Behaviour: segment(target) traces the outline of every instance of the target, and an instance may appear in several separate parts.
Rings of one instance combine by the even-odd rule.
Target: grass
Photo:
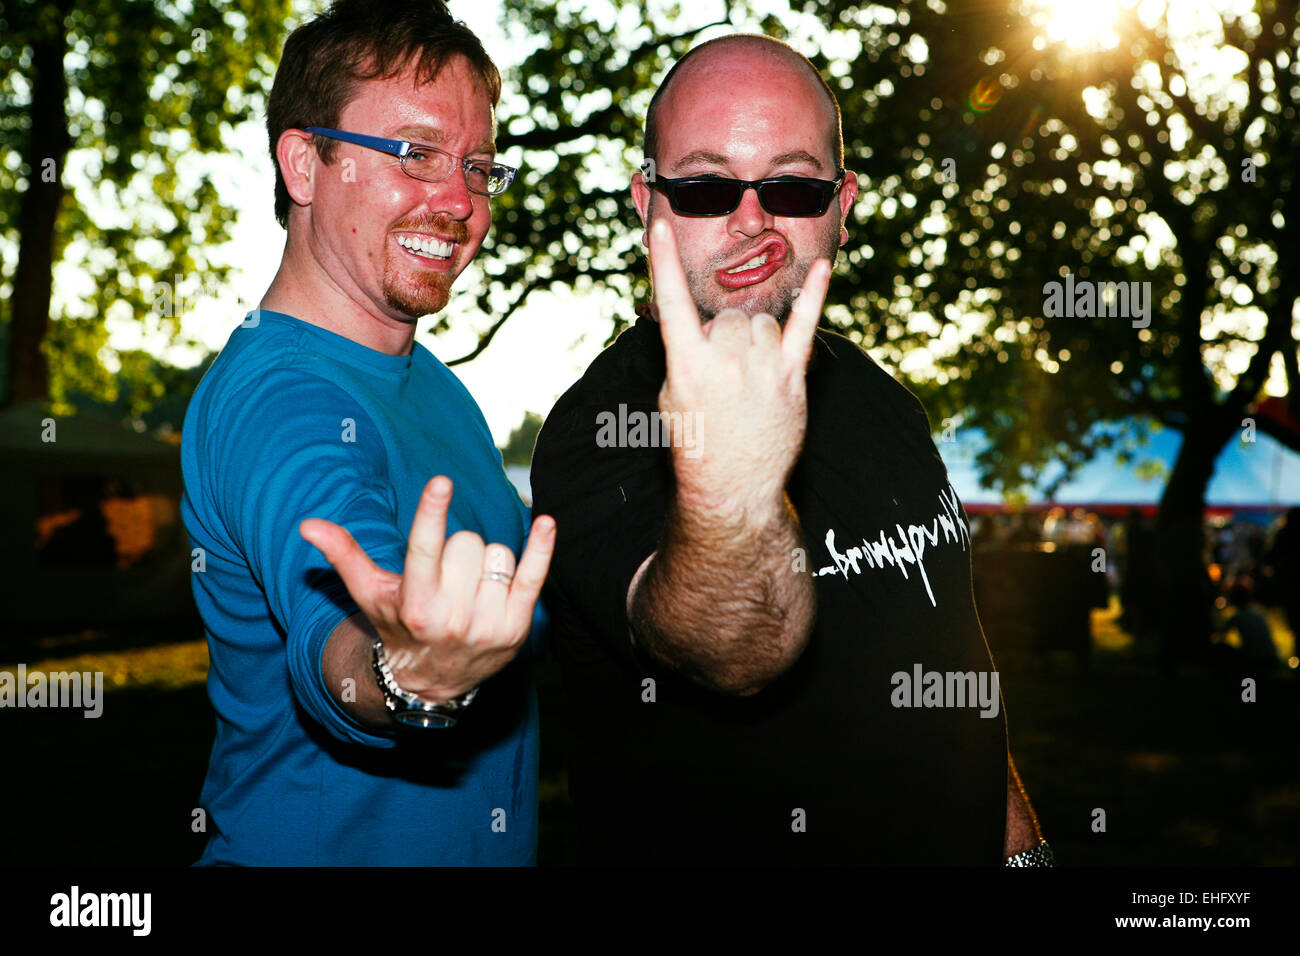
[[[1294,865],[1300,861],[1300,766],[1294,758],[1300,684],[1293,672],[1259,679],[1254,703],[1242,701],[1241,673],[1191,668],[1164,674],[1143,647],[1118,628],[1115,607],[1093,613],[1093,667],[1085,672],[1069,657],[1017,661],[998,654],[1012,752],[1041,821],[1062,863],[1081,865]],[[156,630],[145,646],[132,646],[133,636],[92,632],[6,646],[6,659],[27,661],[29,670],[103,670],[107,697],[102,719],[85,720],[77,710],[1,710],[0,765],[6,768],[7,786],[0,788],[0,812],[9,825],[0,860],[10,864],[188,864],[198,857],[206,837],[191,827],[215,729],[206,691],[207,652],[200,631]],[[572,822],[564,766],[569,733],[557,665],[547,664],[538,671],[543,723],[540,862],[564,864],[573,861]],[[1295,653],[1291,635],[1279,627],[1278,645],[1285,657]]]

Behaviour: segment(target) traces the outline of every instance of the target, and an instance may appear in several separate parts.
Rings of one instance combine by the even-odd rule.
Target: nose
[[[464,168],[458,167],[453,169],[447,179],[438,183],[430,184],[429,206],[432,212],[444,213],[454,219],[461,220],[468,218],[473,212],[473,197],[468,188]]]
[[[729,218],[729,231],[750,237],[758,235],[774,226],[774,218],[762,208],[756,187],[748,187],[742,194],[739,205]]]

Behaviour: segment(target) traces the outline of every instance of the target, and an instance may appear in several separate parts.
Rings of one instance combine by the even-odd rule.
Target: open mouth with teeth
[[[455,243],[441,240],[430,236],[398,235],[395,240],[401,247],[417,257],[429,260],[441,261],[450,259],[455,249]]]
[[[715,277],[719,284],[728,289],[737,289],[760,283],[768,278],[784,265],[787,257],[787,247],[784,241],[774,236],[757,248],[748,253],[745,259],[733,265],[717,271]]]

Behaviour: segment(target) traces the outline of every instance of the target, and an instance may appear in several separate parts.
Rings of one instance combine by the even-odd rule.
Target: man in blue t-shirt
[[[494,115],[500,76],[476,38],[439,4],[342,1],[289,36],[269,100],[267,126],[276,168],[276,214],[289,233],[280,269],[257,309],[245,318],[196,391],[183,429],[184,518],[194,551],[194,590],[212,652],[208,687],[217,716],[217,736],[201,799],[211,825],[204,864],[529,864],[536,858],[538,721],[527,662],[556,528],[549,517],[533,522],[507,478],[480,410],[456,377],[414,339],[417,318],[444,308],[452,282],[477,253],[490,225],[490,199],[508,186],[515,170],[495,162]]]

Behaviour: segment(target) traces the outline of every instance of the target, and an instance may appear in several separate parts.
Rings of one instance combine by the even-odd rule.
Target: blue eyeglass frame
[[[397,157],[401,162],[404,173],[420,182],[432,182],[410,174],[406,167],[406,158],[413,149],[422,149],[440,153],[459,161],[462,173],[468,172],[470,164],[484,161],[455,156],[447,151],[430,145],[390,139],[352,132],[320,127],[305,127],[304,132],[377,150]],[[480,192],[471,188],[470,191],[482,195],[493,196],[500,195],[509,187],[518,171],[517,168],[492,160],[491,164],[499,167],[506,171],[506,182],[499,193]],[[433,182],[444,182],[451,174],[447,178]],[[467,179],[466,186],[470,189]]]

